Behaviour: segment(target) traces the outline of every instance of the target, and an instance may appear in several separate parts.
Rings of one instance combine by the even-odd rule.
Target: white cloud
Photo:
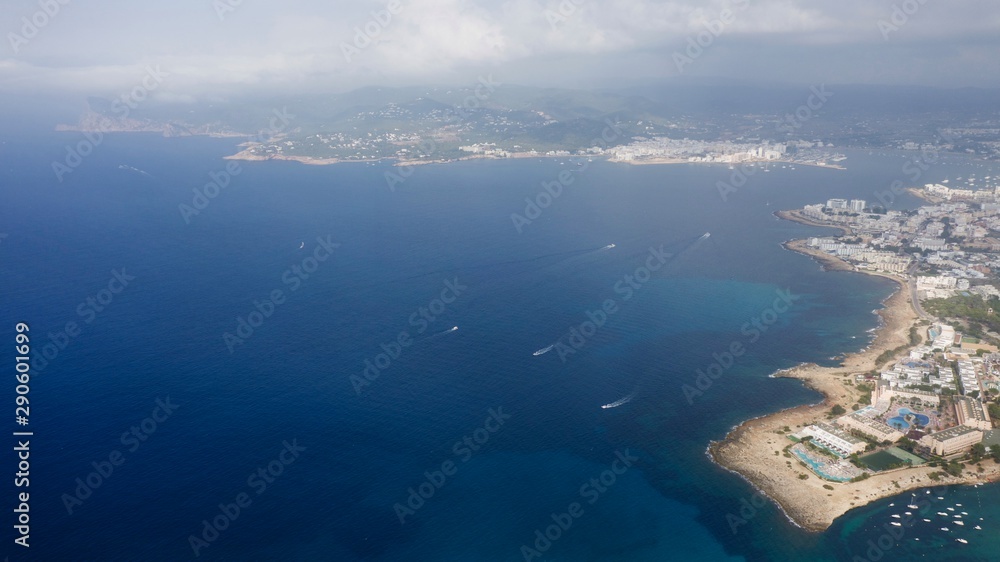
[[[15,55],[9,47],[0,53],[0,89],[57,88],[102,93],[130,87],[144,64],[160,64],[173,74],[163,91],[181,95],[242,86],[275,89],[290,87],[343,88],[374,81],[460,80],[479,69],[501,68],[512,74],[509,81],[543,81],[549,73],[539,69],[538,60],[567,65],[567,57],[604,62],[610,72],[640,55],[645,60],[658,52],[668,69],[671,54],[729,7],[737,14],[718,42],[717,54],[726,53],[728,65],[706,56],[694,73],[721,68],[760,67],[757,52],[768,52],[773,65],[795,67],[835,46],[850,50],[863,45],[872,55],[852,68],[840,64],[828,82],[865,80],[874,74],[864,64],[913,66],[908,56],[933,41],[955,49],[947,71],[969,73],[969,85],[985,81],[975,64],[997,53],[1000,19],[990,0],[957,0],[926,2],[886,43],[876,24],[891,17],[893,0],[841,0],[837,2],[805,3],[792,0],[400,0],[403,9],[375,36],[373,45],[346,61],[341,46],[354,41],[355,29],[374,24],[372,12],[384,10],[389,0],[372,0],[331,3],[321,0],[292,0],[281,4],[245,1],[221,21],[204,0],[182,0],[139,7],[127,0],[105,0],[99,4],[70,3]],[[0,18],[0,29],[18,33],[23,18],[39,9],[33,0],[12,0]],[[940,68],[917,68],[915,74],[925,80]],[[776,59],[774,45],[786,45],[788,52]],[[898,73],[900,80],[913,80],[914,73]],[[650,68],[649,73],[670,75],[662,69]],[[548,71],[558,76],[559,65]]]

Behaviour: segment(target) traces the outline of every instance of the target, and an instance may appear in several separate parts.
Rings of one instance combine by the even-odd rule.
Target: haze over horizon
[[[151,95],[161,101],[209,101],[239,94],[260,95],[346,91],[372,85],[469,84],[490,73],[502,83],[552,87],[613,89],[656,81],[714,79],[755,82],[921,85],[949,88],[1000,87],[1000,59],[994,56],[1000,40],[1000,15],[987,0],[932,1],[854,0],[813,4],[783,0],[679,0],[644,2],[633,0],[510,0],[492,3],[479,0],[359,1],[334,7],[314,0],[300,0],[279,5],[240,0],[180,1],[138,9],[122,0],[89,5],[53,0],[14,0],[0,17],[6,43],[0,56],[0,91],[8,94],[59,93],[87,95],[114,95],[136,86],[151,67],[169,75]]]

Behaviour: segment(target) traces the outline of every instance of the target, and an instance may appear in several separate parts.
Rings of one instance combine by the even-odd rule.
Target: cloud
[[[684,48],[688,39],[715,25],[727,8],[735,14],[705,56],[689,69],[691,74],[835,82],[895,81],[971,85],[1000,85],[996,61],[1000,43],[1000,15],[989,0],[842,0],[820,4],[785,0],[399,0],[399,9],[387,19],[389,0],[371,0],[331,3],[320,0],[292,0],[278,4],[251,0],[178,0],[162,4],[137,4],[124,0],[67,4],[23,43],[13,39],[40,10],[37,1],[10,0],[0,19],[0,32],[6,31],[7,44],[0,54],[0,89],[11,91],[59,88],[78,92],[111,94],[132,87],[147,65],[160,65],[172,75],[159,94],[177,96],[247,88],[261,91],[345,89],[371,83],[470,82],[480,72],[506,72],[505,83],[564,81],[587,65],[594,74],[618,75],[626,68],[637,78],[673,76],[671,53]],[[893,22],[894,4],[899,7],[887,39],[878,22]],[[220,15],[212,6],[228,1],[233,7]],[[835,61],[837,51],[852,61]]]

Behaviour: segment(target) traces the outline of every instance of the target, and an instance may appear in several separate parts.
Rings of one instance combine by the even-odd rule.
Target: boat
[[[981,526],[978,526],[978,525],[973,528],[976,530],[982,530]]]
[[[956,539],[956,541],[961,543],[964,544],[968,544],[968,541],[964,539],[958,538],[960,539]]]
[[[946,527],[942,527],[941,530],[947,532],[950,530]]]
[[[539,356],[544,354],[548,352],[553,349],[555,344],[553,344],[545,348],[538,350],[532,354],[535,356]]]
[[[300,249],[302,249],[306,246],[305,245],[303,241],[300,245]]]
[[[911,509],[919,509],[918,505],[910,504],[906,506]]]
[[[623,405],[631,401],[635,397],[635,392],[633,392],[623,398],[616,401],[608,404],[602,405],[602,409],[608,409],[615,408],[619,406]]]
[[[900,527],[902,523],[896,522],[895,521],[890,523],[894,526]]]
[[[924,522],[931,522],[931,520],[929,519],[923,519]]]
[[[892,517],[898,519],[902,517],[898,514],[893,514]]]
[[[955,510],[955,509],[951,507],[947,507],[949,508],[945,508],[949,511],[950,511],[954,512]]]
[[[954,521],[954,523],[960,526],[964,526],[964,522],[960,521]]]
[[[940,516],[948,516],[948,514],[943,512],[938,512],[936,513]]]

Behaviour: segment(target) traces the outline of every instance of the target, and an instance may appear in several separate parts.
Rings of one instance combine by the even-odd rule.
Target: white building
[[[801,431],[798,435],[812,437],[813,441],[835,452],[845,456],[864,451],[867,445],[865,441],[852,435],[841,429],[825,423],[816,423],[818,424],[808,426]]]

